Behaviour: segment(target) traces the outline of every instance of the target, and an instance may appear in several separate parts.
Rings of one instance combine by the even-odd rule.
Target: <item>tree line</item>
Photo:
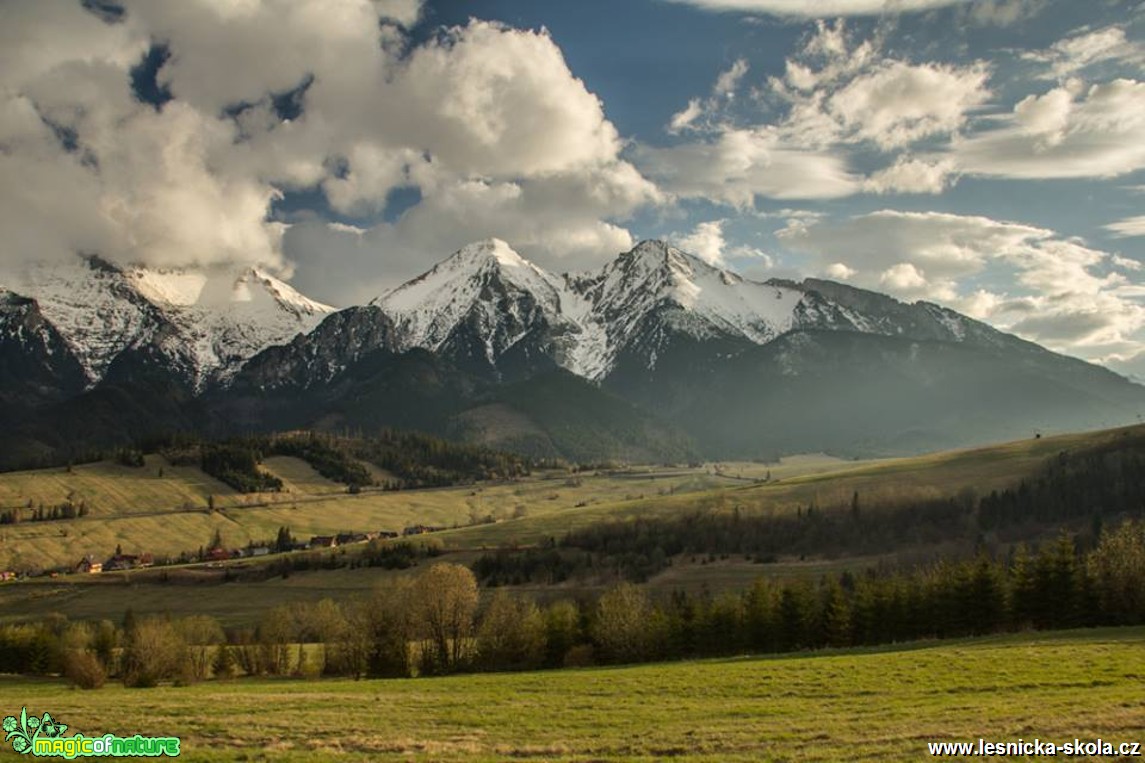
[[[346,485],[351,492],[374,486],[392,490],[431,487],[444,487],[490,479],[509,479],[528,474],[530,463],[522,457],[477,446],[462,444],[419,433],[384,430],[373,436],[351,438],[313,432],[238,436],[212,442],[190,434],[169,435],[149,439],[130,452],[158,452],[174,464],[194,465],[241,492],[272,492],[282,489],[282,481],[258,467],[267,456],[290,456],[304,460],[324,477]],[[373,464],[392,476],[377,480],[363,462]],[[142,466],[141,461],[128,464]]]
[[[1106,521],[1141,516],[1145,501],[1145,443],[1139,435],[1127,435],[1117,442],[1076,453],[1062,452],[1034,476],[1014,486],[979,497],[968,490],[950,498],[880,503],[855,493],[847,505],[824,508],[808,505],[791,514],[763,515],[740,510],[601,522],[569,532],[531,548],[502,548],[482,555],[473,568],[485,585],[555,584],[569,580],[622,579],[641,583],[665,569],[681,556],[743,555],[761,563],[774,562],[779,555],[832,557],[887,554],[908,547],[925,547],[960,539],[970,549],[995,536],[1035,537],[1041,529],[1069,523],[1090,525],[1085,542],[1092,544]]]
[[[1103,530],[1096,545],[1086,552],[1067,534],[1033,552],[1020,547],[1003,560],[986,556],[895,572],[840,573],[812,582],[779,582],[761,578],[750,589],[715,596],[677,591],[658,598],[630,583],[621,583],[595,598],[563,599],[544,606],[499,587],[479,606],[477,578],[464,566],[439,562],[414,580],[402,579],[361,599],[338,603],[331,600],[278,607],[267,612],[256,627],[224,630],[211,618],[125,617],[123,624],[71,622],[57,615],[38,623],[0,626],[0,672],[67,675],[78,686],[95,687],[114,676],[130,687],[248,675],[387,677],[622,663],[882,644],[1019,630],[1144,624],[1145,620],[1145,524],[1129,520],[1112,530]]]

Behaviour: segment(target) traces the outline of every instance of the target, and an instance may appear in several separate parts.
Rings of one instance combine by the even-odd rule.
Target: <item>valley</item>
[[[1058,755],[1084,760],[1133,760],[1145,747],[1145,2],[1023,0],[0,0],[0,726],[0,761],[143,754],[217,763],[270,761],[822,763]]]
[[[254,622],[268,609],[281,604],[363,594],[409,572],[349,565],[361,556],[364,544],[270,555],[262,558],[183,564],[173,557],[202,550],[217,532],[228,550],[272,543],[282,526],[304,545],[313,537],[386,530],[399,533],[416,524],[442,528],[434,533],[376,543],[429,545],[436,559],[471,565],[490,549],[530,547],[605,523],[689,517],[695,514],[790,517],[810,507],[847,513],[856,494],[866,506],[907,506],[966,493],[980,495],[1016,485],[1064,453],[1118,447],[1145,434],[1141,427],[1042,438],[909,458],[859,462],[820,456],[793,457],[776,463],[725,462],[689,467],[645,466],[583,471],[541,470],[519,480],[420,490],[347,492],[345,486],[322,477],[300,458],[268,457],[261,468],[284,479],[284,492],[241,494],[192,467],[173,467],[158,455],[147,455],[143,468],[107,463],[0,475],[0,503],[5,506],[65,500],[68,495],[91,506],[88,515],[77,519],[0,525],[0,567],[27,566],[45,573],[53,567],[63,572],[0,586],[1,620],[35,618],[57,611],[78,618],[120,617],[127,601],[140,613],[212,614],[227,623]],[[646,583],[652,590],[742,590],[762,576],[778,580],[815,580],[824,575],[972,553],[974,537],[961,535],[936,546],[933,542],[897,544],[878,554],[778,555],[765,564],[741,554],[685,554]],[[174,565],[89,575],[68,574],[83,557],[109,558],[118,545],[125,553],[172,557]],[[604,589],[610,578],[573,581],[552,587],[525,585],[520,588],[543,598]],[[274,565],[294,557],[329,558],[338,569],[295,569],[283,576]],[[1053,525],[1033,524],[1007,540],[1053,538]],[[228,583],[228,570],[245,581]]]

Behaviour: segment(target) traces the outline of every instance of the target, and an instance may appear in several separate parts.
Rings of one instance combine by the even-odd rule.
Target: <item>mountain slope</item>
[[[1103,368],[1055,353],[930,302],[903,303],[888,296],[824,280],[753,282],[661,242],[644,242],[592,273],[556,276],[526,261],[500,240],[467,246],[415,279],[366,305],[333,312],[259,270],[163,271],[116,267],[93,257],[31,269],[0,295],[0,412],[8,426],[3,444],[14,454],[49,454],[99,444],[121,444],[148,432],[190,429],[214,433],[310,428],[367,432],[382,427],[414,428],[546,456],[595,459],[678,460],[699,454],[729,458],[824,450],[849,455],[907,453],[1055,431],[1104,427],[1135,421],[1145,410],[1145,389]]]
[[[504,242],[494,239],[465,247],[424,274],[371,302],[382,309],[395,323],[401,349],[418,347],[435,351],[471,371],[496,378],[517,378],[568,363],[576,365],[569,355],[570,347],[578,345],[588,329],[574,318],[584,311],[562,280],[525,261]]]
[[[702,353],[703,347],[680,347],[655,371],[614,391],[647,408],[655,409],[693,435],[700,450],[711,457],[770,458],[786,453],[824,450],[840,456],[896,455],[1034,436],[1038,432],[1083,430],[1132,421],[1145,409],[1145,391],[1107,370],[1046,352],[1023,354],[1006,349],[990,350],[968,344],[854,332],[809,329],[790,332],[768,345],[747,349],[733,357],[713,358]]]
[[[161,270],[115,266],[92,255],[59,263],[30,265],[10,278],[11,291],[35,301],[44,320],[52,325],[81,364],[89,388],[101,382],[122,355],[146,358],[195,391],[234,373],[243,362],[266,347],[289,341],[296,333],[309,331],[333,309],[306,298],[276,278],[254,268]]]
[[[87,380],[83,367],[69,345],[51,323],[46,320],[36,302],[6,290],[0,289],[0,401],[34,403],[58,399],[80,393]]]

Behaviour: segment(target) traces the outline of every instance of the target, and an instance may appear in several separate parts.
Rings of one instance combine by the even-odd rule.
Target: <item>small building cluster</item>
[[[407,536],[438,532],[447,528],[442,527],[420,525],[407,526],[403,531],[403,535]]]
[[[367,532],[349,532],[323,536],[312,536],[308,542],[292,543],[285,548],[268,545],[252,545],[238,549],[212,548],[200,551],[199,561],[214,563],[239,559],[264,557],[279,551],[294,551],[319,549],[364,543],[377,539],[393,539],[401,536],[397,531],[382,530]],[[133,570],[154,566],[154,558],[150,553],[132,554],[117,553],[102,562],[90,553],[71,568],[72,572],[82,574],[97,574],[105,572]],[[444,529],[419,525],[405,529],[404,536],[436,531]],[[9,571],[0,571],[0,582],[16,579],[17,573]],[[185,554],[179,561],[187,561]]]
[[[379,531],[348,533],[342,533],[330,536],[312,536],[306,547],[310,549],[322,549],[368,542],[377,539],[388,539],[400,537],[397,532],[383,530]]]
[[[114,571],[122,571],[145,568],[153,566],[154,562],[152,554],[146,553],[136,555],[118,553],[103,561],[99,561],[91,554],[87,555],[75,566],[74,571],[81,574],[95,574]]]

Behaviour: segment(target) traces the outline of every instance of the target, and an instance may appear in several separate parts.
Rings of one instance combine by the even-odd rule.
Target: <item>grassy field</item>
[[[142,690],[109,686],[92,693],[73,690],[58,682],[0,678],[3,714],[48,713],[70,726],[67,733],[178,736],[187,761],[338,760],[467,761],[539,760],[829,761],[852,760],[911,761],[928,759],[928,741],[1094,740],[1145,742],[1145,698],[1140,689],[1145,670],[1145,630],[1119,629],[1010,636],[920,645],[910,649],[724,660],[628,667],[388,681],[290,681],[244,680]],[[6,745],[0,760],[18,759]]]
[[[558,512],[539,512],[519,521],[460,528],[440,535],[447,547],[460,548],[536,543],[548,537],[607,520],[736,508],[749,513],[781,513],[812,505],[822,508],[847,507],[856,491],[864,502],[885,504],[952,496],[965,489],[980,494],[1014,485],[1022,478],[1035,473],[1048,459],[1065,450],[1096,446],[1123,436],[1129,428],[1042,438],[908,458],[849,463],[833,459],[795,459],[772,468],[772,481],[764,484],[749,481],[715,490],[679,490],[663,484],[654,497],[646,493],[642,498],[597,503]],[[755,464],[722,465],[725,474],[766,475],[767,466]]]
[[[240,497],[232,488],[193,467],[173,466],[159,455],[147,455],[144,468],[129,467],[111,462],[77,465],[70,469],[58,468],[0,474],[0,509],[43,505],[49,509],[70,499],[76,504],[85,502],[92,518],[108,517],[189,508],[207,508],[209,495],[215,495],[220,506],[236,502]]]
[[[284,457],[268,458],[262,467],[284,480],[284,492],[242,495],[194,468],[172,466],[157,456],[148,456],[146,468],[136,469],[106,462],[65,469],[0,474],[0,507],[25,506],[28,500],[51,507],[71,498],[88,503],[90,515],[79,519],[0,526],[0,568],[18,568],[32,564],[47,568],[74,564],[86,554],[106,559],[119,544],[126,553],[150,553],[161,556],[196,550],[219,532],[230,548],[275,538],[278,528],[286,524],[298,538],[352,531],[397,530],[416,523],[447,528],[465,526],[490,516],[500,521],[491,528],[518,522],[530,537],[540,537],[558,527],[592,519],[632,503],[655,511],[667,496],[702,495],[743,485],[742,479],[717,475],[712,468],[636,468],[621,473],[538,475],[515,483],[397,492],[368,491],[350,496],[344,486],[322,477],[302,460]],[[853,464],[824,457],[805,457],[775,467],[784,474],[806,474]],[[441,539],[458,547],[477,547],[488,541],[481,533]],[[209,497],[213,497],[217,511],[207,511]]]
[[[57,612],[73,620],[121,620],[128,605],[138,615],[211,615],[226,626],[255,625],[269,608],[303,602],[315,603],[327,597],[339,601],[369,595],[374,589],[391,584],[396,578],[420,574],[427,565],[405,570],[370,568],[299,571],[265,580],[239,583],[222,583],[217,580],[174,584],[148,582],[137,572],[31,580],[0,585],[0,623],[38,620]],[[824,575],[867,569],[883,559],[879,557],[857,557],[835,560],[784,560],[770,564],[755,564],[738,556],[711,562],[683,559],[645,584],[650,591],[667,594],[680,589],[696,594],[703,591],[742,590],[761,577],[782,581],[816,581]],[[555,586],[516,586],[513,591],[544,601],[601,593],[610,584],[570,581]],[[442,556],[437,559],[470,566],[480,552],[461,551]],[[218,571],[206,571],[214,578]]]
[[[279,526],[288,525],[297,537],[360,530],[395,529],[418,523],[452,528],[432,536],[448,553],[448,560],[469,564],[485,549],[513,543],[528,544],[603,520],[738,507],[745,512],[794,512],[796,506],[847,505],[855,491],[866,501],[949,495],[963,489],[982,491],[1013,484],[1061,451],[1096,445],[1123,436],[1123,430],[1038,439],[914,458],[855,463],[820,456],[789,459],[777,464],[721,464],[695,468],[650,467],[600,474],[538,474],[522,482],[433,490],[348,494],[298,459],[273,458],[264,465],[287,481],[290,491],[272,496],[244,496],[226,492],[195,469],[174,469],[150,457],[143,471],[109,464],[0,476],[0,495],[21,496],[34,491],[97,490],[107,511],[77,520],[0,526],[0,569],[30,561],[47,566],[75,563],[86,552],[104,558],[119,544],[129,553],[175,554],[205,545],[217,530],[230,548],[274,537]],[[229,624],[255,621],[264,610],[278,604],[365,593],[390,575],[378,569],[294,573],[290,578],[243,584],[163,585],[143,582],[137,573],[47,578],[0,585],[0,620],[36,618],[57,610],[73,618],[120,617],[128,600],[139,612],[209,613]],[[868,567],[885,559],[780,559],[773,565],[736,557],[723,559],[683,559],[650,582],[652,589],[742,589],[759,577],[816,579],[824,574]],[[147,513],[141,509],[189,495],[215,495],[220,510],[212,513],[200,508]],[[580,592],[571,585],[544,592],[545,597]],[[488,515],[501,520],[491,524],[469,524]],[[756,483],[771,471],[771,482]]]

